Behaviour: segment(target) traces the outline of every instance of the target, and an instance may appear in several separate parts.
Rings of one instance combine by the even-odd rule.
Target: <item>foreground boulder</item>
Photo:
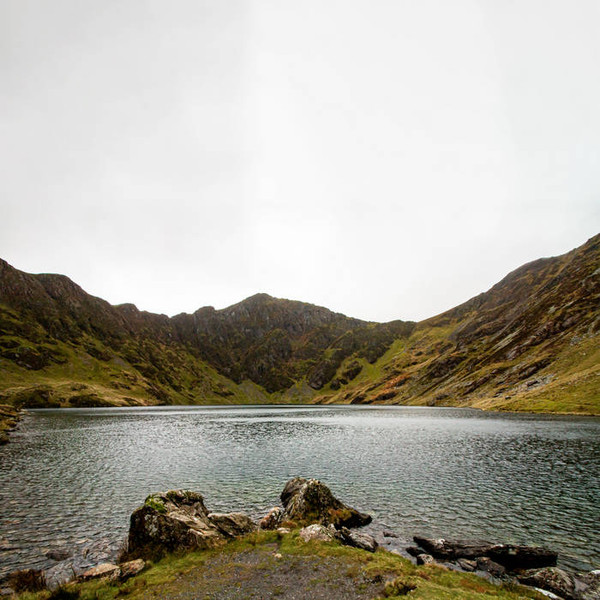
[[[256,527],[253,521],[241,513],[211,514],[206,509],[202,495],[196,492],[180,490],[173,490],[165,493],[159,493],[148,496],[144,504],[133,512],[131,516],[128,540],[128,556],[133,557],[151,557],[178,550],[206,549],[215,547],[234,537],[253,531]]]
[[[324,525],[333,525],[337,528],[344,527],[358,527],[363,526],[371,522],[371,516],[360,512],[353,508],[347,506],[335,497],[326,485],[315,479],[294,478],[287,482],[280,496],[284,509],[284,519],[305,523],[318,523]]]
[[[428,553],[436,558],[445,560],[474,559],[486,557],[510,571],[551,567],[556,566],[558,557],[557,553],[544,548],[520,545],[504,544],[494,544],[482,541],[473,541],[438,539],[415,536],[414,541]]]

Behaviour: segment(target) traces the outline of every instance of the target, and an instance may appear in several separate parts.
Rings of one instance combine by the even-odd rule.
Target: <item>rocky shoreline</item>
[[[257,523],[243,513],[209,513],[201,493],[185,490],[173,490],[149,495],[143,504],[132,513],[127,541],[119,545],[104,540],[85,545],[76,549],[56,548],[48,557],[57,563],[47,570],[28,569],[11,573],[0,581],[0,596],[10,596],[25,591],[56,590],[71,582],[98,579],[121,582],[141,572],[149,561],[155,561],[168,554],[188,551],[217,549],[228,542],[260,530],[273,531],[280,537],[296,533],[303,542],[318,541],[333,542],[375,553],[380,546],[375,536],[354,530],[371,522],[370,516],[346,505],[334,496],[327,486],[315,479],[293,478],[286,483],[280,497],[282,506],[275,506]],[[438,564],[444,568],[477,574],[496,583],[516,583],[534,588],[550,598],[566,600],[600,600],[600,569],[587,573],[571,574],[557,567],[558,553],[538,547],[465,540],[437,539],[415,536],[413,545],[404,549],[418,565]],[[383,530],[383,538],[396,538],[395,532]],[[398,549],[391,553],[402,554]]]
[[[0,446],[9,442],[9,433],[16,428],[21,417],[21,410],[11,405],[0,404]]]

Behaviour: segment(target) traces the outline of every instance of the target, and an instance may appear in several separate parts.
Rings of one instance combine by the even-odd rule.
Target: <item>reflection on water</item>
[[[489,539],[493,541],[541,544],[560,551],[563,566],[588,569],[600,567],[600,419],[498,414],[462,409],[392,407],[260,407],[223,408],[81,409],[31,411],[0,455],[0,573],[27,566],[48,566],[44,553],[54,544],[110,536],[117,538],[126,535],[129,514],[151,492],[184,487],[202,492],[210,511],[244,510],[257,518],[278,502],[278,496],[286,480],[297,475],[322,479],[340,498],[374,515],[374,527],[386,525],[408,540],[414,534]]]

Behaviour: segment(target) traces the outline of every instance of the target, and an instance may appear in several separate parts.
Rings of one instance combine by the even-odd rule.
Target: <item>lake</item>
[[[488,413],[469,409],[354,406],[257,406],[249,407],[180,407],[38,410],[28,412],[8,445],[0,449],[0,574],[19,568],[53,565],[44,553],[54,546],[104,538],[119,540],[127,534],[129,514],[152,492],[181,488],[202,492],[209,511],[244,511],[258,518],[279,502],[279,494],[288,479],[295,476],[322,479],[342,501],[373,515],[372,532],[391,529],[400,537],[395,542],[402,546],[416,534],[445,537],[482,538],[493,541],[543,545],[560,552],[560,565],[574,570],[600,568],[600,418]]]

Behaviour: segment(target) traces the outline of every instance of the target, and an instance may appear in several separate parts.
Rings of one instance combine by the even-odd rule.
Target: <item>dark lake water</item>
[[[118,539],[126,535],[130,513],[151,492],[183,487],[201,492],[210,511],[242,510],[258,518],[276,503],[285,482],[293,476],[316,477],[327,483],[338,498],[375,516],[371,530],[393,529],[404,541],[416,534],[545,545],[560,552],[562,566],[572,569],[600,568],[600,419],[487,413],[464,409],[394,407],[204,407],[129,409],[78,409],[30,411],[0,454],[0,574],[17,568],[50,566],[44,554],[50,547],[106,537]]]

